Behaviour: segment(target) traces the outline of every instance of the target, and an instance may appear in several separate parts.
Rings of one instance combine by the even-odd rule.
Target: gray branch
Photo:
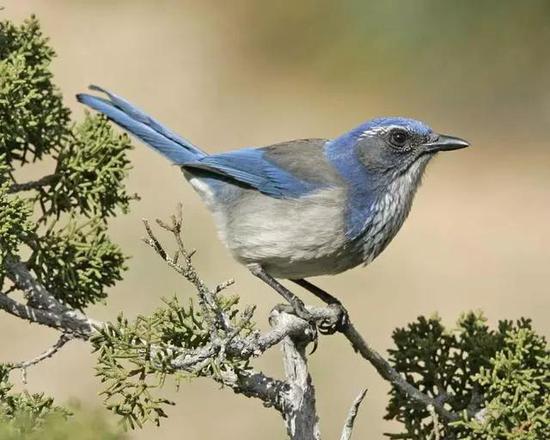
[[[284,402],[284,409],[283,414],[289,438],[293,440],[308,440],[312,439],[319,440],[320,436],[315,400],[315,392],[309,372],[307,363],[306,350],[307,345],[316,337],[316,331],[310,327],[300,335],[286,336],[282,342],[283,361],[286,380],[288,387],[282,395]],[[281,325],[291,320],[291,315],[274,311],[271,315],[271,321]]]
[[[104,324],[99,321],[94,320],[75,310],[69,309],[62,312],[55,312],[41,309],[22,304],[4,294],[0,294],[0,308],[13,315],[19,318],[56,329],[64,333],[69,333],[77,337],[84,339],[88,339],[95,330],[95,329]]]
[[[12,257],[7,257],[5,261],[5,267],[8,272],[8,276],[13,283],[23,292],[28,303],[32,306],[38,307],[42,309],[58,313],[64,312],[65,308],[55,297],[48,292],[46,288],[37,281],[22,262],[16,260]]]
[[[285,403],[282,397],[288,390],[289,386],[287,382],[269,377],[261,372],[253,371],[242,371],[240,372],[229,372],[223,374],[223,384],[230,387],[236,394],[242,394],[248,397],[257,398],[263,401],[264,405],[269,407],[273,407],[283,414],[285,410]]]

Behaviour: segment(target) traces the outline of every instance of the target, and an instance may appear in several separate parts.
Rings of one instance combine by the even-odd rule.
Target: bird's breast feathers
[[[272,275],[282,278],[292,278],[317,275],[325,273],[339,273],[360,263],[360,255],[356,252],[345,251],[349,245],[346,238],[343,214],[345,196],[343,188],[328,188],[298,199],[278,199],[251,191],[240,197],[232,209],[217,217],[223,217],[221,232],[222,237],[237,259],[245,264],[259,263]]]
[[[370,214],[366,216],[361,240],[363,244],[363,261],[365,265],[375,259],[386,247],[395,236],[403,224],[410,211],[415,194],[420,184],[422,175],[431,157],[427,156],[417,161],[404,173],[394,178],[383,193],[376,198],[370,209]]]

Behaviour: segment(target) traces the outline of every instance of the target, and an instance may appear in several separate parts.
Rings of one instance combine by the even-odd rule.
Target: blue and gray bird
[[[245,148],[221,154],[208,154],[186,139],[179,136],[122,98],[96,86],[91,86],[92,90],[102,93],[103,97],[86,94],[77,95],[78,101],[98,111],[177,165],[212,213],[221,238],[236,260],[248,267],[252,273],[271,285],[297,308],[302,309],[303,304],[274,278],[290,279],[321,297],[326,293],[304,279],[320,275],[335,274],[372,261],[382,252],[400,229],[410,210],[413,199],[427,164],[439,152],[468,147],[468,142],[459,138],[436,133],[424,123],[411,119],[396,117],[372,119],[334,139],[299,139],[259,148]]]

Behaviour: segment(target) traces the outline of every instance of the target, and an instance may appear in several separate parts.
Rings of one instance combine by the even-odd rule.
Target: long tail
[[[125,100],[97,86],[91,85],[90,89],[107,95],[108,99],[87,94],[77,94],[76,98],[80,102],[103,114],[108,118],[159,152],[175,164],[180,164],[194,160],[207,155],[207,154],[187,140],[179,136]]]

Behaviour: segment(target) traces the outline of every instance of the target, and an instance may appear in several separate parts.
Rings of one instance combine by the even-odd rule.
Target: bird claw
[[[349,323],[349,316],[347,311],[340,302],[335,302],[327,305],[330,308],[335,309],[335,312],[333,316],[329,318],[325,318],[320,320],[317,326],[320,333],[324,335],[330,335],[340,331],[344,330]]]

